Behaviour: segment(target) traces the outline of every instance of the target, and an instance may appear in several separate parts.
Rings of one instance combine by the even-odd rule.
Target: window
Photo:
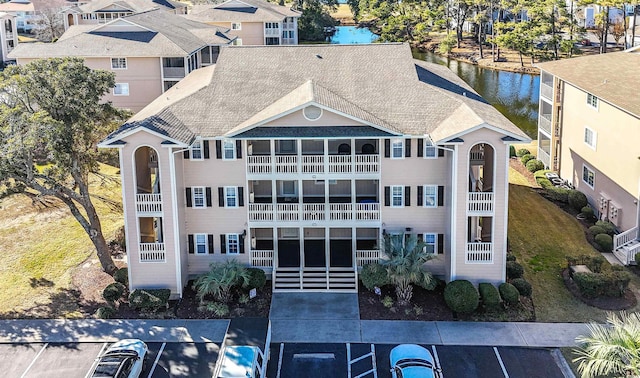
[[[583,175],[582,179],[587,185],[593,189],[594,188],[595,176],[595,172],[590,169],[586,166],[583,165]]]
[[[280,182],[281,192],[284,197],[296,197],[297,195],[296,185],[296,181],[282,181]]]
[[[194,187],[192,188],[193,202],[193,207],[198,208],[202,208],[206,207],[205,198],[205,188],[203,187]]]
[[[208,253],[208,249],[207,236],[206,234],[195,234],[194,237],[195,250],[195,254],[206,254]]]
[[[587,127],[585,127],[584,137],[584,141],[587,145],[593,149],[596,149],[596,144],[597,136],[596,132],[591,129]]]
[[[424,158],[437,158],[437,149],[433,144],[430,139],[426,139],[425,141],[425,145]]]
[[[231,23],[231,30],[241,30],[241,23]]]
[[[236,38],[232,43],[232,45],[237,46],[242,46],[242,39],[240,38]]]
[[[277,37],[266,37],[265,40],[265,45],[280,45],[280,39]]]
[[[296,152],[296,141],[294,140],[280,140],[276,141],[276,152],[280,154],[295,154]]]
[[[587,96],[587,105],[595,109],[598,109],[598,99],[597,97],[593,95],[588,93]]]
[[[403,158],[404,156],[404,144],[402,140],[394,140],[392,143],[392,158],[399,159]]]
[[[114,69],[127,69],[127,59],[125,58],[111,58],[111,68]]]
[[[202,146],[202,142],[200,141],[195,141],[191,147],[190,148],[191,151],[190,156],[191,160],[201,160],[203,159]]]
[[[424,207],[437,207],[438,203],[438,187],[435,185],[425,185],[424,188]]]
[[[128,96],[129,94],[129,84],[127,83],[116,83],[114,88],[113,93],[116,96]]]
[[[403,207],[404,203],[404,186],[392,186],[391,194],[392,200],[392,204],[391,202],[392,207]]]
[[[226,234],[226,250],[228,254],[238,254],[239,252],[239,235],[237,234]]]
[[[233,141],[229,140],[224,140],[223,143],[223,159],[226,160],[231,160],[235,159],[235,146]]]
[[[237,199],[237,187],[226,187],[224,188],[225,196],[225,207],[236,207],[238,206]]]
[[[424,234],[423,235],[423,241],[425,244],[425,249],[424,247],[425,252],[430,253],[437,253],[437,235],[433,233],[426,233]]]

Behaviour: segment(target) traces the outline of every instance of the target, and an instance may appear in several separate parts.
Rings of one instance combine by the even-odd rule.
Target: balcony
[[[161,194],[149,194],[145,193],[143,194],[136,194],[136,211],[139,213],[157,213],[162,212],[162,203]]]
[[[139,243],[139,260],[141,263],[148,262],[165,262],[166,260],[164,243]]]
[[[265,28],[264,31],[265,36],[268,37],[279,37],[281,33],[281,30],[278,28]]]
[[[540,86],[540,94],[541,96],[550,100],[553,100],[553,88],[552,86],[545,83],[541,83]]]
[[[375,174],[379,173],[379,155],[375,154],[359,154],[357,155],[253,155],[247,157],[247,172],[250,174],[270,174],[274,173],[283,174],[323,174],[327,173],[342,174]]]
[[[373,249],[375,250],[356,250],[356,263],[358,267],[361,267],[368,264],[374,263],[378,263],[380,259],[380,250]]]
[[[296,222],[300,221],[311,222],[336,221],[378,221],[380,218],[380,203],[374,203],[286,203],[270,204],[260,203],[249,204],[249,221],[254,222]]]
[[[539,129],[543,131],[548,135],[552,135],[551,132],[551,114],[540,114],[539,117],[538,126],[539,124]]]
[[[493,243],[489,242],[466,242],[466,248],[465,263],[488,264],[493,263]]]
[[[494,212],[494,192],[468,192],[467,207],[467,212],[471,215],[477,216],[488,215],[492,215]]]
[[[273,264],[274,250],[253,250],[253,248],[250,252],[251,260],[251,267],[273,268]]]
[[[185,68],[183,67],[164,67],[162,68],[163,72],[163,77],[166,79],[180,79],[185,77]]]
[[[551,167],[551,162],[550,155],[543,150],[539,148],[538,151],[538,159],[544,163],[545,165],[545,167]]]

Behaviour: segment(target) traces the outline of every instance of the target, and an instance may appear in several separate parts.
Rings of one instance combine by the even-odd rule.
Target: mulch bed
[[[582,295],[578,287],[570,276],[568,269],[563,269],[562,274],[565,285],[572,294],[583,302],[590,306],[605,310],[624,310],[633,307],[637,304],[637,300],[632,290],[627,289],[622,297],[607,297],[587,298]]]

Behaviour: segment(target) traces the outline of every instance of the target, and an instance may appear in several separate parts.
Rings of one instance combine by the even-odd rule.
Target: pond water
[[[330,38],[331,44],[366,44],[371,43],[378,39],[378,36],[370,31],[368,28],[359,28],[355,26],[337,26],[335,34]]]

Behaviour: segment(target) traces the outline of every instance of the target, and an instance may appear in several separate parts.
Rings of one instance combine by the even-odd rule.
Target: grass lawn
[[[71,273],[73,269],[95,254],[95,250],[88,236],[80,226],[65,205],[59,204],[48,207],[34,206],[29,199],[23,196],[15,195],[0,201],[0,279],[0,314],[12,311],[28,311],[40,307],[51,305],[53,299],[60,298],[60,293],[71,288]],[[101,165],[101,173],[114,180],[105,181],[93,175],[91,179],[91,187],[92,193],[121,203],[121,196],[118,169],[113,167]],[[94,198],[94,203],[100,216],[104,233],[108,240],[123,223],[122,210],[112,208],[99,199]],[[73,307],[66,309],[61,316],[74,316]]]

